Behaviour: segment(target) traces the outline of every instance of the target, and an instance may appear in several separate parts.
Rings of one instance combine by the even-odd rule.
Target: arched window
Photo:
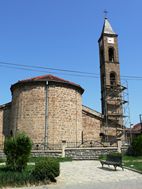
[[[110,74],[110,83],[111,87],[116,86],[117,82],[116,84],[116,74],[117,73],[113,72],[111,73]]]
[[[115,48],[111,47],[108,49],[109,61],[110,62],[114,62],[115,57],[114,54],[114,49]]]

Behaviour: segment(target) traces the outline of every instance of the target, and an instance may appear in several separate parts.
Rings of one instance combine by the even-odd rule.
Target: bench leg
[[[102,163],[101,163],[102,165],[102,169],[104,164]]]
[[[118,167],[114,165],[115,170],[116,172],[116,167]]]

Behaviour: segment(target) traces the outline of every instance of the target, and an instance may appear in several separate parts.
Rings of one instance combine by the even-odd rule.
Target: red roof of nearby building
[[[132,131],[140,131],[142,128],[141,129],[141,124],[139,123],[135,125],[134,125],[132,129]]]
[[[142,128],[140,123],[138,123],[131,128],[132,129],[128,128],[127,129],[127,133],[138,134],[140,134],[142,132]]]
[[[82,93],[84,92],[84,89],[79,85],[70,81],[66,80],[63,79],[49,74],[47,75],[39,76],[32,78],[27,79],[18,81],[18,82],[11,86],[11,89],[14,88],[12,87],[20,84],[23,84],[31,82],[46,81],[51,81],[60,83],[64,83],[69,85],[77,87],[81,89]]]
[[[138,134],[142,133],[142,130],[141,123],[138,123],[131,128],[132,129],[128,128],[126,130],[127,133]]]

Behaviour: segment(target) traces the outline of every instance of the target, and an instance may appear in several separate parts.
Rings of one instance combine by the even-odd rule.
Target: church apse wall
[[[63,140],[69,143],[81,143],[82,137],[82,94],[84,90],[78,85],[51,75],[47,75],[45,76],[41,76],[36,78],[32,78],[28,80],[24,80],[12,85],[11,89],[12,93],[12,104],[10,132],[14,135],[20,131],[24,131],[32,139],[34,144],[39,144],[37,145],[45,144],[49,147],[57,147],[61,146]]]
[[[68,143],[81,143],[82,123],[82,98],[81,94],[79,90],[73,87],[62,84],[52,84],[54,85],[49,85],[48,94],[49,95],[48,102],[48,106],[49,110],[48,115],[48,126],[49,124],[48,131],[48,140],[49,144],[54,144],[56,145],[61,144],[62,141],[66,141]]]
[[[33,143],[42,143],[44,140],[44,135],[45,115],[45,85],[42,83],[37,83],[39,82],[33,83],[28,82],[26,83],[19,83],[19,84],[12,87],[12,109],[11,130],[14,136],[18,131],[22,132],[22,131],[26,132],[28,136],[32,139]]]

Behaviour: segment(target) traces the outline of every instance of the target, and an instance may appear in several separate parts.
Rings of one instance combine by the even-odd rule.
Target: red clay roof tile
[[[24,83],[22,84],[30,82],[43,81],[50,81],[62,83],[68,84],[79,88],[82,90],[82,94],[84,91],[84,89],[79,85],[75,83],[71,82],[67,80],[65,80],[61,78],[57,77],[53,75],[48,74],[48,75],[39,76],[23,80],[18,81],[18,82],[13,85],[12,86],[12,87],[18,84],[20,84]]]

